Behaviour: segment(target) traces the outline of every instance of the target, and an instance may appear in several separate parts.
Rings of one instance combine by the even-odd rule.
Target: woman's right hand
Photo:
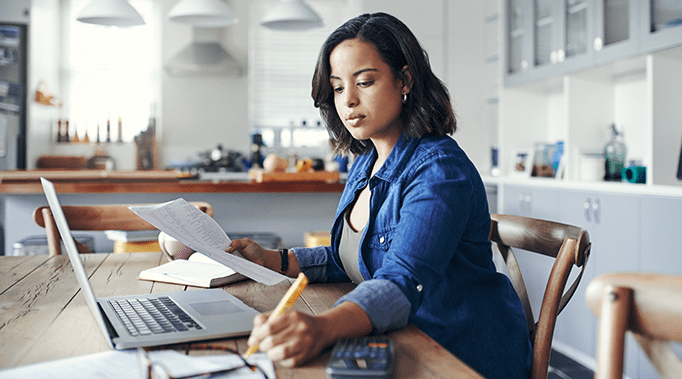
[[[262,266],[266,266],[266,259],[268,251],[260,246],[255,242],[247,238],[241,238],[243,239],[232,240],[231,244],[226,250],[226,252],[231,253],[237,252],[250,261],[251,261]]]

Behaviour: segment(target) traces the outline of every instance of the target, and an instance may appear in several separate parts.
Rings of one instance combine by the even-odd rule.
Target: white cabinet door
[[[584,191],[565,190],[560,193],[560,219],[564,222],[588,229],[592,243],[592,249],[582,281],[570,303],[558,318],[554,341],[588,355],[581,358],[587,360],[594,360],[596,348],[597,319],[586,306],[585,291],[590,281],[599,274],[620,271],[639,271],[639,261],[641,200],[639,196],[607,194]],[[637,378],[637,350],[634,339],[629,338],[626,348],[625,370],[627,375]]]
[[[558,221],[558,205],[557,201],[559,189],[542,189],[526,186],[504,185],[502,192],[503,213],[513,215]],[[544,293],[554,259],[518,249],[514,250],[524,280],[536,322],[540,309]]]
[[[648,196],[642,198],[642,221],[640,267],[640,271],[677,275],[682,275],[682,199],[671,197]],[[640,363],[639,378],[649,377],[653,378],[657,377],[656,371],[643,353],[639,355]],[[678,344],[673,346],[677,352],[678,356],[682,356],[682,345]]]
[[[503,185],[502,202],[503,206],[501,213],[556,221],[558,217],[558,204],[557,202],[559,190],[555,189],[541,189],[527,186],[507,185]]]

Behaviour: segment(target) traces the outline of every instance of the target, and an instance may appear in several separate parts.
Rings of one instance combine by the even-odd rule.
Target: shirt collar
[[[375,175],[378,178],[390,182],[394,181],[402,172],[413,153],[419,143],[420,139],[408,136],[402,133],[383,165]],[[372,153],[374,158],[369,161],[374,162],[376,155],[376,150],[374,149]]]
[[[399,138],[389,155],[387,159],[374,177],[386,181],[390,182],[394,181],[403,171],[420,141],[419,138],[409,137],[403,133]],[[354,184],[368,180],[371,173],[372,167],[377,157],[376,149],[372,147],[372,150],[361,156],[357,157],[353,165],[357,165],[358,173],[356,177],[350,181]]]

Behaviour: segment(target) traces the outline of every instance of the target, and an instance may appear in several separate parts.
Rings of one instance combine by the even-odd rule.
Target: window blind
[[[311,82],[319,50],[329,34],[345,21],[345,0],[305,0],[323,19],[325,26],[321,28],[298,32],[284,31],[274,31],[256,24],[250,42],[251,48],[250,67],[251,115],[252,127],[256,129],[300,126],[305,121],[308,126],[315,126],[320,119],[318,109],[314,107],[311,95]],[[261,9],[262,13],[268,9]]]

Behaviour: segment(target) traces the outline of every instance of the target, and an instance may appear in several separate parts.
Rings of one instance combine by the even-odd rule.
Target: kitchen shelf
[[[499,131],[502,175],[508,175],[512,150],[518,149],[531,149],[535,142],[549,142],[564,141],[565,153],[568,164],[565,179],[578,180],[579,155],[581,151],[601,151],[608,140],[608,126],[613,123],[624,132],[625,141],[628,151],[626,163],[634,159],[642,161],[647,170],[647,185],[679,185],[676,175],[682,139],[682,127],[677,110],[682,99],[682,47],[663,51],[620,61],[572,74],[551,77],[546,80],[526,85],[503,89],[501,93]]]
[[[535,27],[525,28],[532,33],[518,42],[503,38],[505,50],[504,86],[499,90],[497,140],[492,143],[499,147],[499,163],[502,177],[509,176],[513,150],[533,149],[536,142],[554,143],[563,140],[566,169],[562,183],[580,183],[580,157],[582,153],[601,152],[610,137],[609,126],[613,124],[624,133],[624,141],[627,147],[626,168],[631,160],[640,161],[647,169],[646,186],[678,186],[682,184],[676,177],[678,160],[682,141],[682,126],[677,109],[682,101],[682,26],[656,32],[641,30],[640,19],[662,1],[631,0],[623,5],[615,8],[606,1],[584,2],[575,6],[563,1],[555,1],[555,28],[550,33],[565,41],[567,20],[559,17],[566,17],[573,11],[586,11],[588,16],[585,41],[590,41],[590,50],[581,56],[566,57],[564,61],[550,64],[531,59],[539,51],[548,51],[566,46],[539,46],[534,36],[537,31]],[[604,18],[628,17],[627,24],[612,32],[620,33],[608,43],[592,44],[592,39],[596,37],[606,40]],[[511,72],[511,66],[518,68],[518,56],[513,63],[509,58],[516,45],[526,47],[521,61],[535,62],[526,70]],[[532,1],[505,1],[507,12],[514,6],[525,11],[525,23],[533,22]],[[509,15],[501,19],[511,22]]]

